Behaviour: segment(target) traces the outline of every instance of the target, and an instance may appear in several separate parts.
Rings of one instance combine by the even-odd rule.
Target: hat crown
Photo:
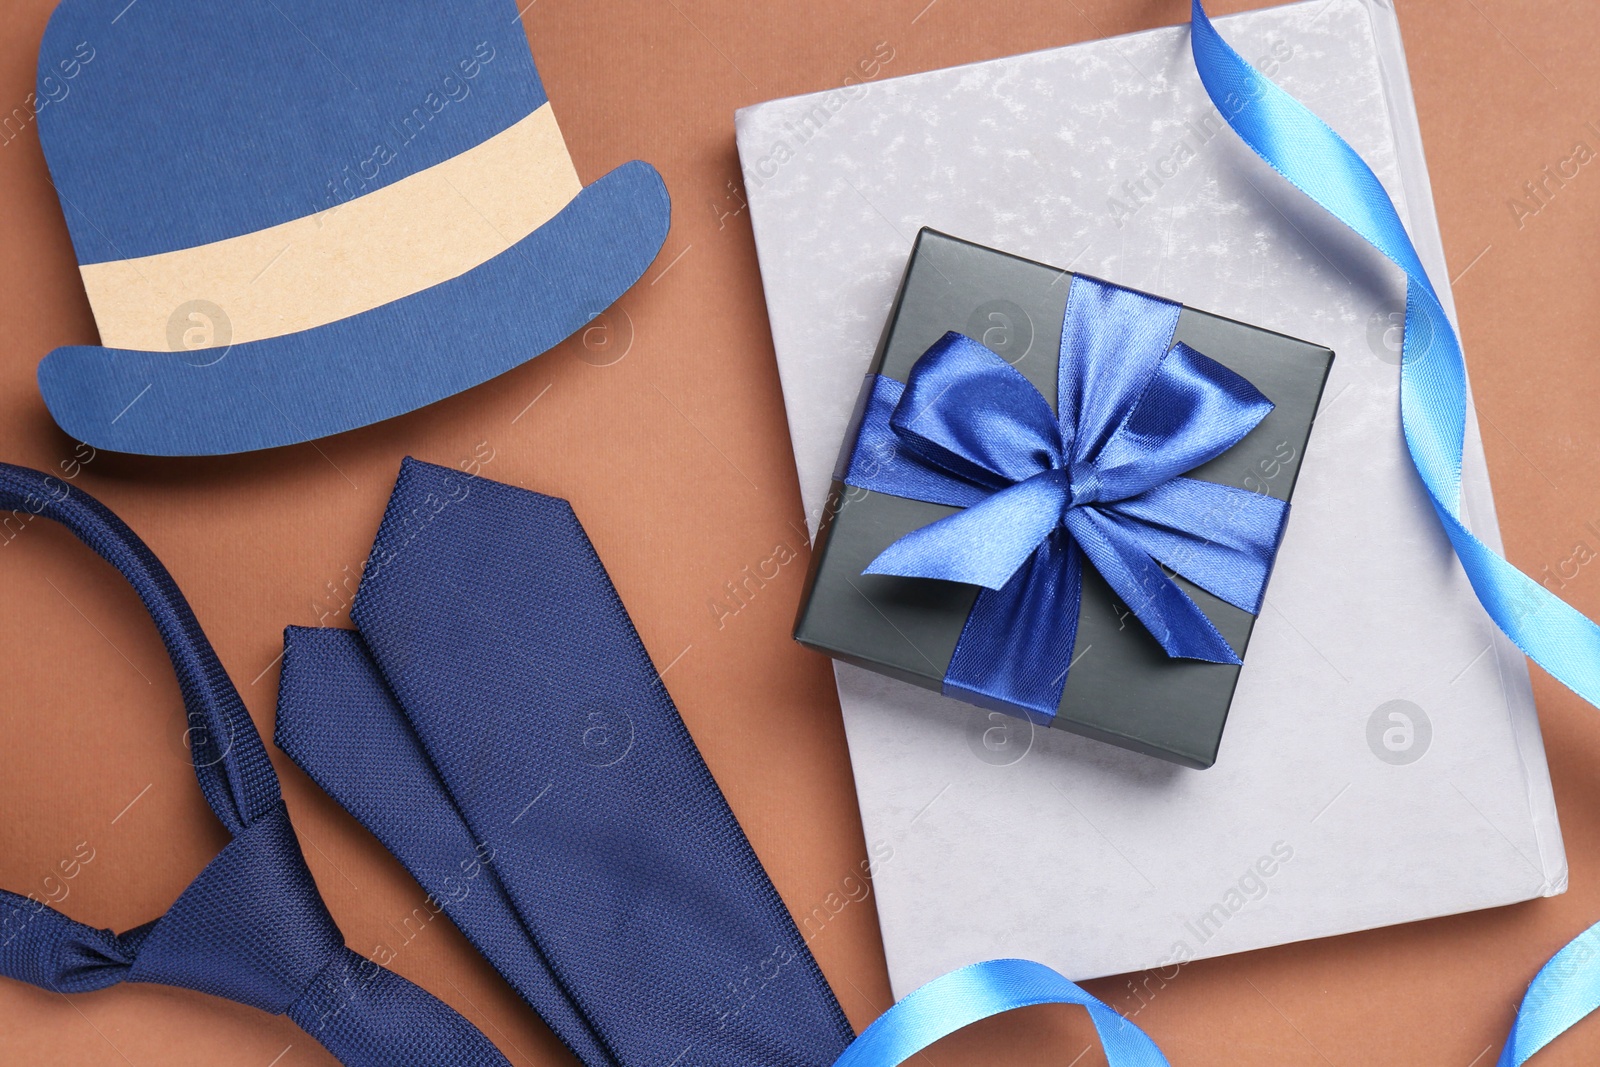
[[[52,16],[41,43],[37,92],[41,141],[81,264],[123,260],[207,244],[323,212],[463,153],[513,125],[547,102],[516,7],[510,0],[388,0],[382,4],[355,0],[136,0],[65,0]]]

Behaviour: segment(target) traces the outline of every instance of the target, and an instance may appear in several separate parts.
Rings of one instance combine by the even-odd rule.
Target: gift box
[[[1189,576],[1233,579],[1239,560],[1227,542],[1261,510],[1253,496],[1289,502],[1333,355],[1329,349],[1205,312],[1181,308],[925,228],[919,233],[845,440],[816,542],[795,629],[798,642],[842,660],[993,709],[1199,769],[1214,763],[1241,665],[1167,653],[1138,609],[1154,598],[1137,585],[1175,585],[1241,659],[1260,604],[1237,605],[1191,581]],[[1090,286],[1155,324],[1156,332],[1131,330],[1127,336],[1145,339],[1150,361],[1169,344],[1215,362],[1253,386],[1272,408],[1233,444],[1221,439],[1222,453],[1183,470],[1183,477],[1225,488],[1171,507],[1208,527],[1196,534],[1219,559],[1202,561],[1193,544],[1178,550],[1159,540],[1177,516],[1142,514],[1142,521],[1120,520],[1133,552],[1167,549],[1163,570],[1122,580],[1122,596],[1083,554],[1069,567],[1064,543],[1039,568],[1041,582],[1070,569],[1078,588],[1059,581],[1034,597],[1000,591],[983,598],[984,586],[934,578],[865,572],[894,542],[963,510],[923,484],[942,473],[938,464],[918,464],[918,445],[884,427],[886,381],[903,385],[948,333],[985,345],[976,365],[1008,379],[1007,365],[1056,408],[1065,318],[1074,304],[1078,330],[1124,331],[1085,303]],[[1089,383],[1130,362],[1127,340],[1120,335],[1075,364]],[[976,406],[960,385],[934,382],[935,403],[958,419]],[[1271,524],[1253,562],[1269,573],[1281,526]],[[1148,412],[1167,397],[1147,393],[1133,404]],[[1164,449],[1159,446],[1131,466],[1150,467]],[[1023,664],[1033,678],[1006,685]],[[1114,425],[1128,413],[1109,409],[1102,417]],[[1026,407],[1025,387],[1016,381],[1016,407]],[[906,417],[928,423],[933,411],[924,408]],[[1223,422],[1227,413],[1213,410],[1200,421]],[[1122,400],[1141,395],[1131,386]]]
[[[1308,451],[1298,459],[1292,513],[1229,708],[1226,743],[1202,772],[973,705],[841,659],[833,662],[891,983],[899,996],[951,969],[986,958],[1027,956],[1078,980],[1150,968],[1167,981],[1190,960],[1494,906],[1565,891],[1567,867],[1525,661],[1483,611],[1430,505],[1400,433],[1396,314],[1405,308],[1404,278],[1361,240],[1306,200],[1235,137],[1195,76],[1186,26],[875,81],[841,105],[826,92],[756,105],[737,113],[739,150],[804,510],[813,535],[834,508],[834,469],[921,225],[1324,345],[1336,351]],[[1447,307],[1450,276],[1437,229],[1396,16],[1385,0],[1317,0],[1218,19],[1225,38],[1351,142],[1392,194]],[[1461,491],[1473,532],[1499,545],[1478,422],[1468,408]],[[966,330],[969,307],[948,328]]]

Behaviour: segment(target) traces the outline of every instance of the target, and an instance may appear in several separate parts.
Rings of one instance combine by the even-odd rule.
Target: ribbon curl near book
[[[1600,628],[1476,537],[1464,521],[1461,498],[1462,457],[1466,416],[1466,367],[1459,340],[1394,204],[1368,164],[1332,129],[1248,63],[1218,34],[1199,0],[1192,0],[1191,54],[1207,92],[1245,143],[1290,183],[1400,267],[1408,279],[1402,350],[1400,415],[1408,448],[1438,517],[1478,597],[1495,623],[1523,652],[1590,704],[1600,707]],[[1600,925],[1596,923],[1553,956],[1530,983],[1498,1062],[1500,1067],[1519,1067],[1556,1037],[1600,1007],[1600,955],[1593,947]]]

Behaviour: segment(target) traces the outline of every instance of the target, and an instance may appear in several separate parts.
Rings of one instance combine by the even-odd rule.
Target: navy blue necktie
[[[497,1050],[466,1020],[422,989],[346,948],[303,860],[270,761],[246,709],[178,588],[162,564],[124,523],[92,497],[38,471],[0,463],[0,509],[59,521],[129,579],[154,621],[177,673],[189,721],[204,726],[190,731],[196,772],[206,801],[233,838],[164,916],[119,935],[79,923],[33,899],[0,890],[0,974],[59,993],[87,992],[125,981],[151,982],[197,990],[289,1017],[349,1067],[510,1067]]]
[[[402,861],[459,927],[589,1067],[829,1067],[854,1037],[850,1026],[680,719],[592,545],[565,501],[407,459],[380,528],[352,615],[360,633],[292,628],[286,636],[277,743]]]

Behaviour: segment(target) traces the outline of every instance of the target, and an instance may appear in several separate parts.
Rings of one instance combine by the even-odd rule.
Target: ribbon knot
[[[1182,476],[1233,447],[1271,412],[1274,405],[1243,377],[1173,338],[1181,306],[1080,275],[1071,283],[1061,345],[1056,409],[1026,377],[976,340],[948,332],[918,359],[905,385],[880,375],[873,381],[844,481],[863,488],[963,509],[895,540],[864,573],[956,581],[982,587],[945,676],[946,692],[1012,713],[1053,718],[1070,663],[1081,594],[1081,557],[1086,557],[1169,656],[1238,665],[1238,655],[1172,576],[1180,576],[1240,609],[1257,614],[1287,513],[1287,504],[1259,493]]]
[[[57,992],[86,992],[126,981],[155,983],[197,990],[278,1014],[289,1011],[318,977],[345,951],[342,936],[316,891],[281,800],[275,808],[246,828],[210,862],[163,917],[120,934],[76,924],[46,907],[6,893],[0,907],[8,937],[3,946],[27,962],[18,976]]]

